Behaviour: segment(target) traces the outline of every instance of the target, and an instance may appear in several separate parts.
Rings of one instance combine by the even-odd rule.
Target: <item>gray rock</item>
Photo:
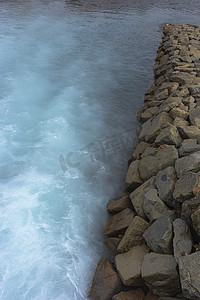
[[[144,123],[142,124],[140,133],[138,138],[140,142],[143,141],[144,141],[145,137],[145,136],[147,133],[151,125],[151,121],[152,122],[150,118],[149,120],[148,120]]]
[[[200,253],[198,250],[198,252],[191,254],[187,256],[184,256],[179,259],[179,269],[182,292],[185,297],[189,299],[193,299],[197,300],[200,299],[200,271],[199,273],[200,267]]]
[[[149,223],[142,218],[138,216],[135,216],[127,229],[123,237],[118,246],[117,251],[120,253],[126,252],[132,248],[132,247],[141,245],[146,243],[144,237],[143,239],[143,235],[145,231],[149,226]]]
[[[181,72],[173,74],[170,78],[170,81],[174,81],[180,84],[180,85],[191,84],[199,84],[200,82],[200,78],[197,77],[193,75],[188,74],[190,73],[182,72]]]
[[[180,157],[187,156],[194,152],[200,151],[200,144],[197,144],[197,139],[187,139],[182,142],[181,146],[178,151],[179,151],[179,153]]]
[[[140,217],[145,218],[146,218],[145,214],[143,210],[143,206],[144,194],[149,190],[153,188],[155,188],[155,176],[145,182],[133,192],[130,194],[130,198],[132,202],[132,204],[135,210]]]
[[[200,107],[198,106],[196,107],[189,112],[189,118],[191,125],[198,126],[196,127],[200,128]]]
[[[178,153],[177,149],[173,146],[169,146],[167,145],[165,146],[160,148],[155,156],[148,156],[141,159],[138,164],[138,168],[139,170],[140,176],[144,181],[153,176],[157,174],[157,172],[169,166],[173,166],[175,162],[178,158]]]
[[[170,124],[170,125],[161,130],[160,134],[157,137],[155,141],[156,144],[159,145],[167,144],[170,145],[176,145],[174,146],[179,147],[182,142],[182,139],[176,126]]]
[[[193,227],[199,236],[200,236],[200,207],[198,207],[193,213],[191,216],[192,222]]]
[[[179,178],[187,172],[192,171],[196,172],[200,171],[200,151],[196,151],[198,152],[193,153],[188,156],[184,157],[182,157],[176,160],[175,165],[175,169],[176,173]],[[140,163],[139,165],[139,173],[140,171]],[[141,176],[141,173],[140,174]]]
[[[174,199],[179,202],[183,202],[183,201],[188,199],[194,196],[193,190],[199,183],[199,175],[193,172],[187,172],[187,173],[181,176],[180,176],[179,180],[175,183],[175,187],[173,195]]]
[[[172,108],[177,107],[178,107],[181,103],[182,98],[180,97],[170,97],[164,101],[160,106],[158,112],[169,112]]]
[[[133,159],[137,160],[141,159],[141,156],[147,147],[149,147],[149,144],[145,142],[140,142],[137,146],[132,156],[133,158]]]
[[[181,118],[176,117],[173,122],[173,125],[177,127],[184,127],[189,126],[189,122]]]
[[[151,225],[144,233],[144,237],[147,243],[151,250],[158,253],[171,254],[172,252],[172,241],[173,235],[172,224],[176,217],[174,212],[173,211],[170,211],[166,212]]]
[[[118,254],[115,258],[115,265],[117,270],[124,285],[129,286],[140,286],[144,283],[141,277],[141,265],[145,255],[149,252],[149,248],[145,245],[140,245],[142,246],[137,246],[133,248],[129,251],[125,253],[121,254]]]
[[[110,237],[114,237],[124,232],[130,224],[133,219],[133,218],[135,215],[135,213],[131,210],[128,208],[111,217],[109,217],[107,223],[105,231],[105,235]]]
[[[194,103],[195,100],[194,97],[190,96],[188,97],[186,97],[182,100],[184,105],[188,105],[192,103]]]
[[[156,154],[156,148],[153,147],[150,147],[146,148],[146,149],[142,155],[141,158],[148,156],[151,156]]]
[[[194,198],[184,201],[181,208],[181,218],[185,220],[187,223],[191,224],[191,219],[190,217],[200,205],[200,196],[198,193]]]
[[[187,139],[187,138],[190,139],[197,139],[198,142],[200,142],[200,129],[195,126],[187,126],[185,127],[178,127],[178,129],[182,137],[182,138]]]
[[[185,110],[179,107],[177,107],[173,108],[170,112],[170,116],[174,119],[178,117],[179,118],[183,118],[181,119],[187,120],[189,115],[189,113]]]
[[[129,195],[126,195],[117,200],[110,200],[108,203],[106,207],[109,214],[117,213],[127,208],[132,208],[132,205],[130,200]]]
[[[144,122],[153,117],[158,111],[158,107],[154,106],[154,107],[147,108],[145,111],[141,112],[138,118],[139,122],[142,121],[140,122]]]
[[[179,260],[179,258],[185,255],[187,255],[191,253],[193,242],[192,243],[192,238],[188,224],[183,220],[181,218],[177,218],[173,223],[174,236],[173,241],[174,256],[178,264]]]
[[[171,207],[175,207],[175,202],[173,196],[173,192],[175,184],[175,170],[173,166],[170,166],[165,169],[158,172],[156,176],[156,181],[155,183],[158,190],[158,194],[161,199],[169,206]]]
[[[163,215],[164,212],[168,211],[168,209],[167,207],[162,200],[158,197],[157,193],[157,189],[151,189],[144,195],[143,208],[144,212],[147,217],[151,223]]]
[[[143,182],[140,177],[138,167],[138,160],[136,160],[131,163],[128,169],[125,181],[125,185],[126,189],[128,192],[132,192],[134,190],[143,183]]]
[[[152,292],[160,296],[173,296],[180,292],[180,285],[178,273],[176,268],[177,264],[173,256],[171,255],[167,255],[156,253],[149,253],[145,255],[142,265],[141,273],[146,285],[147,285]]]
[[[167,98],[169,94],[168,89],[165,89],[161,91],[155,93],[155,99],[159,101]]]
[[[121,239],[119,238],[114,237],[112,238],[108,238],[105,242],[104,240],[104,244],[115,256],[117,253],[117,248]]]

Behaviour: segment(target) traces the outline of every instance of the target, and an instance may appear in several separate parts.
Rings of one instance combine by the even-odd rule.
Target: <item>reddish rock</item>
[[[102,258],[99,263],[96,270],[93,280],[91,289],[88,298],[94,300],[110,300],[115,294],[120,292],[122,285],[119,275],[117,273],[110,262],[104,258]]]

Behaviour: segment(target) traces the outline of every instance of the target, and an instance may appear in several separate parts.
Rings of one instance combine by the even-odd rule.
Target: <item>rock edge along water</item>
[[[89,297],[94,300],[144,300],[200,299],[200,194],[200,27],[195,25],[170,25],[166,24],[163,31],[164,35],[158,51],[154,73],[154,83],[145,94],[144,105],[138,114],[138,120],[141,124],[138,140],[138,144],[130,160],[126,178],[124,196],[117,200],[110,200],[107,206],[107,210],[110,215],[104,233],[109,237],[105,242],[106,246],[113,252],[114,257],[112,262],[101,259],[96,270]]]

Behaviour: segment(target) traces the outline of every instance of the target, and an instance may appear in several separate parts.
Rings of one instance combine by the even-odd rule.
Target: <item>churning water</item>
[[[132,139],[136,128],[136,113],[142,104],[143,94],[152,81],[153,76],[152,67],[161,36],[163,23],[199,23],[200,7],[199,1],[167,1],[115,0],[111,1],[93,0],[50,1],[21,0],[17,1],[0,1],[0,148],[0,300],[86,300],[95,267],[100,257],[106,254],[103,244],[102,233],[106,217],[105,204],[111,198],[121,196],[124,186],[123,182],[127,165],[127,160],[131,152]]]

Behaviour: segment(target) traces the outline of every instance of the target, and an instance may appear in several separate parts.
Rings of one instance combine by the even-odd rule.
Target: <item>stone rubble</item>
[[[181,300],[200,300],[200,294],[200,137],[200,27],[196,25],[172,25],[166,24],[163,29],[164,35],[158,51],[154,73],[154,83],[145,94],[144,105],[138,113],[138,120],[141,124],[137,145],[129,161],[129,167],[126,175],[124,196],[117,200],[110,200],[107,205],[107,210],[110,215],[104,232],[108,239],[104,242],[112,254],[110,263],[107,259],[101,259],[95,273],[89,297],[93,300]]]

